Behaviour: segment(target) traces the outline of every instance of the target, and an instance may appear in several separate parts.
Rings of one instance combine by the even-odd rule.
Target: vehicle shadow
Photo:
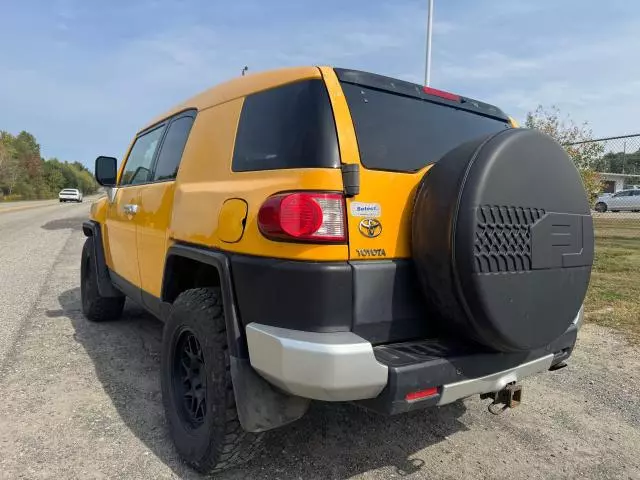
[[[68,229],[78,231],[82,231],[82,224],[86,219],[86,217],[70,217],[50,221],[41,226],[42,229],[47,230],[55,230]]]
[[[410,475],[420,470],[425,462],[412,456],[416,452],[439,442],[455,432],[467,429],[458,419],[465,411],[464,403],[459,402],[437,409],[428,409],[394,417],[381,416],[350,404],[333,404],[316,402],[302,420],[266,434],[262,452],[249,464],[243,468],[230,471],[215,477],[227,479],[263,478],[267,479],[310,478],[347,478],[357,474],[389,466],[397,476]],[[162,324],[137,306],[127,302],[124,318],[116,322],[102,323],[89,323],[81,313],[80,288],[65,291],[58,297],[62,311],[49,311],[47,315],[67,317],[75,330],[74,337],[83,346],[93,363],[98,377],[122,419],[135,435],[163,462],[182,478],[202,478],[180,461],[168,436],[161,400],[159,372]]]

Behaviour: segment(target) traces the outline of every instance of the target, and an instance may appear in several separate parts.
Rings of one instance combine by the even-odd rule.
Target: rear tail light
[[[457,102],[461,102],[461,96],[448,92],[429,87],[423,87],[423,91],[428,94],[440,97],[449,100]]]
[[[270,197],[261,207],[258,214],[258,225],[260,230],[265,237],[275,239],[292,240],[318,242],[346,242],[345,207],[345,202],[342,194],[332,193],[306,192],[296,192],[294,193],[280,194]]]

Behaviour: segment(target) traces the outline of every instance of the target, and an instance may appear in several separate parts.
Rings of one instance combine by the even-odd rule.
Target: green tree
[[[568,116],[562,117],[558,108],[554,106],[547,110],[542,106],[538,106],[536,110],[527,114],[525,124],[526,128],[535,128],[551,136],[565,148],[581,175],[584,187],[591,202],[595,200],[602,190],[603,185],[600,176],[596,173],[596,169],[603,156],[604,148],[602,144],[593,141],[592,131],[586,122],[578,125]]]
[[[87,195],[97,192],[97,185],[91,172],[79,162],[63,162],[55,158],[46,161],[41,157],[39,144],[33,135],[24,130],[15,136],[7,132],[0,131],[0,197],[7,195],[12,198],[20,199],[53,198],[62,188],[77,188]]]

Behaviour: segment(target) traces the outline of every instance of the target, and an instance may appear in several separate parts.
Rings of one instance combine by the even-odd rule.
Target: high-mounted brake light
[[[258,215],[258,226],[263,235],[268,238],[287,240],[326,242],[346,242],[345,209],[345,203],[343,194],[315,192],[296,192],[285,194],[278,194],[267,199],[260,209]]]
[[[431,95],[437,96],[445,99],[457,102],[461,102],[461,96],[448,92],[425,86],[423,89],[424,93]]]
[[[432,397],[438,394],[438,387],[432,387],[427,389],[414,392],[408,393],[405,398],[406,401],[413,401],[422,400],[427,398]]]

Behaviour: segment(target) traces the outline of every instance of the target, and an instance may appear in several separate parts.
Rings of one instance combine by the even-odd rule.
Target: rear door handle
[[[125,204],[123,207],[124,212],[129,215],[134,215],[137,213],[138,209],[138,205],[134,204]]]

